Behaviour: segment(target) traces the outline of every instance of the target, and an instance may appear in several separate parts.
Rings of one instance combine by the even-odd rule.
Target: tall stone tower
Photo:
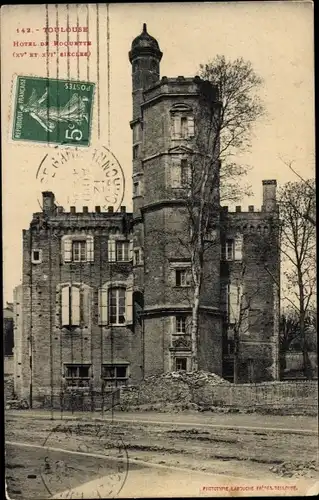
[[[180,369],[191,369],[191,348],[190,327],[192,290],[190,276],[190,258],[186,243],[189,236],[189,221],[185,203],[185,183],[189,170],[190,155],[194,150],[194,140],[196,127],[195,110],[200,101],[200,90],[204,82],[199,77],[187,78],[180,76],[176,78],[160,77],[160,62],[162,55],[157,41],[148,34],[144,23],[143,31],[133,42],[129,57],[132,67],[133,97],[133,119],[131,123],[133,134],[133,168],[134,246],[134,268],[135,290],[140,295],[141,315],[141,338],[143,349],[143,368],[144,376]],[[209,258],[209,276],[204,282],[200,299],[199,349],[198,354],[199,368],[221,374],[222,368],[222,319],[220,309],[220,252],[218,244]],[[216,101],[217,92],[212,88]]]

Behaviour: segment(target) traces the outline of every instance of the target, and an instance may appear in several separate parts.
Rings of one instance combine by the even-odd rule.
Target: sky
[[[22,230],[29,227],[33,212],[39,211],[38,200],[43,187],[35,175],[45,155],[57,155],[57,149],[49,145],[11,140],[16,75],[84,80],[96,83],[91,142],[84,155],[90,155],[93,147],[108,146],[122,167],[125,179],[124,204],[131,211],[132,138],[129,122],[132,118],[131,72],[128,54],[132,41],[142,30],[143,22],[147,23],[148,32],[157,39],[163,54],[160,68],[161,76],[196,76],[200,64],[210,61],[219,53],[232,60],[238,57],[251,61],[255,71],[265,80],[260,93],[267,114],[254,126],[251,151],[242,158],[252,167],[246,180],[252,185],[254,195],[242,202],[242,210],[247,210],[248,204],[261,208],[262,179],[277,179],[279,186],[290,180],[297,180],[295,174],[283,163],[293,161],[293,168],[305,178],[314,177],[315,146],[314,131],[314,75],[313,8],[311,2],[251,2],[206,3],[110,4],[109,9],[109,65],[107,55],[107,4],[92,5],[49,5],[47,12],[45,5],[23,6],[5,6],[1,11],[2,158],[3,222],[3,255],[4,301],[11,301],[14,287],[21,283],[22,259]],[[90,40],[90,57],[63,57],[58,50],[48,60],[30,56],[30,52],[43,53],[42,43],[48,40],[52,45],[57,36],[54,32],[46,39],[45,26],[60,26],[59,41]],[[45,189],[54,190],[59,202],[67,209],[70,204],[75,204],[79,210],[85,204],[91,209],[100,202],[92,196],[91,203],[73,202],[69,195],[72,190],[70,177],[61,175],[55,182],[45,184]],[[62,30],[68,26],[88,26],[88,33],[66,35]],[[16,43],[33,42],[34,46],[21,46]],[[91,181],[96,176],[92,170]]]

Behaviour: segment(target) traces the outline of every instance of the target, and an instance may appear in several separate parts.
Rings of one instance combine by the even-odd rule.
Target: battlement
[[[47,215],[62,216],[67,216],[74,215],[79,217],[100,214],[101,217],[111,214],[117,215],[120,213],[126,213],[126,206],[121,206],[119,211],[115,211],[113,206],[108,206],[107,211],[101,212],[101,206],[95,206],[95,211],[90,213],[87,206],[83,206],[81,212],[77,212],[75,206],[70,206],[69,212],[65,211],[64,207],[55,205],[55,196],[53,192],[49,191],[42,192],[42,213]],[[39,213],[36,214],[39,215]]]
[[[254,205],[249,205],[247,211],[242,211],[242,207],[239,205],[235,207],[235,211],[229,211],[228,206],[221,206],[221,211],[222,215],[228,215],[239,220],[239,219],[254,220],[262,219],[266,217],[268,218],[270,214],[278,214],[278,206],[276,202],[276,194],[277,180],[262,180],[263,198],[261,209],[255,210]]]
[[[174,78],[170,78],[163,76],[156,84],[143,91],[145,101],[141,106],[145,106],[156,98],[172,95],[176,96],[177,95],[198,96],[201,88],[209,89],[213,100],[218,101],[218,94],[217,87],[214,87],[209,81],[201,79],[199,76],[191,77],[178,76]]]
[[[64,207],[56,205],[54,193],[47,191],[42,193],[43,195],[42,212],[35,212],[33,216],[30,227],[33,228],[44,228],[48,223],[50,227],[61,228],[72,226],[76,228],[101,227],[110,227],[114,225],[118,227],[120,231],[127,230],[130,225],[130,221],[132,218],[132,213],[126,211],[126,207],[121,205],[120,210],[115,211],[113,206],[109,206],[107,211],[101,211],[101,206],[96,206],[94,211],[90,212],[87,206],[83,206],[81,211],[77,211],[75,206],[70,206],[69,211],[65,211]]]

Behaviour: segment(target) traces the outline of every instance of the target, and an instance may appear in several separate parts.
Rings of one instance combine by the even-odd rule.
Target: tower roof
[[[129,54],[130,61],[136,57],[136,56],[145,54],[146,55],[153,55],[157,56],[160,61],[162,56],[162,52],[160,50],[157,40],[148,33],[146,23],[143,24],[143,29],[142,33],[133,40]]]

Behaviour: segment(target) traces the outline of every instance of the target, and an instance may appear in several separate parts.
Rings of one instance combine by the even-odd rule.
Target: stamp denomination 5
[[[94,83],[84,82],[74,82],[60,79],[29,77],[31,76],[18,76],[17,81],[12,136],[13,140],[84,146],[88,146],[90,141],[94,88]]]

